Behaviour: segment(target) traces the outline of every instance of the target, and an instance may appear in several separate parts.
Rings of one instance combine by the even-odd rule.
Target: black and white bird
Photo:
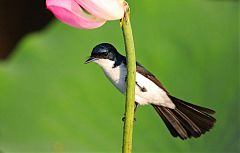
[[[172,135],[175,137],[179,136],[182,139],[186,139],[192,137],[198,137],[211,129],[216,121],[211,115],[215,113],[213,110],[203,107],[192,104],[176,98],[169,93],[155,76],[137,62],[136,65],[136,76],[135,97],[135,101],[136,105],[144,105],[148,104],[152,105],[164,122]],[[126,58],[119,53],[114,46],[108,43],[103,43],[94,47],[92,51],[91,56],[87,59],[85,63],[95,62],[102,68],[104,72],[107,77],[118,90],[124,94],[126,90],[126,81],[127,73],[126,62]]]

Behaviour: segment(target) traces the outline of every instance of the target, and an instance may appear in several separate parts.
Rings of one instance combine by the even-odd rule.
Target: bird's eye
[[[106,52],[104,52],[103,55],[106,56],[109,54]]]

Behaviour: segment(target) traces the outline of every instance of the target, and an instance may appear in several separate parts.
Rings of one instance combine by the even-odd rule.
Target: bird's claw
[[[126,117],[124,116],[122,119],[123,123],[124,122]],[[134,117],[134,123],[136,121],[136,117]]]

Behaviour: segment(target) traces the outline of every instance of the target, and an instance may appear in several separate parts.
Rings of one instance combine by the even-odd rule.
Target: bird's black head
[[[85,62],[86,64],[96,60],[99,59],[106,59],[114,61],[119,60],[117,59],[122,58],[122,55],[119,54],[114,46],[108,43],[102,43],[94,47],[91,53],[91,55]]]

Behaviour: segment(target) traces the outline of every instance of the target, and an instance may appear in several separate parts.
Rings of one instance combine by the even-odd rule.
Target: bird
[[[199,137],[203,134],[211,129],[215,125],[216,119],[212,116],[215,112],[214,110],[204,107],[200,106],[184,101],[173,96],[164,88],[161,82],[150,72],[140,64],[136,61],[136,71],[135,94],[135,112],[138,105],[152,105],[165,124],[168,129],[173,137],[179,137],[183,140],[193,137],[195,138]],[[87,64],[93,62],[98,64],[102,69],[106,76],[111,82],[121,93],[126,94],[127,66],[127,61],[125,56],[121,55],[113,45],[109,43],[102,43],[95,46],[92,51],[90,57],[84,63]]]

